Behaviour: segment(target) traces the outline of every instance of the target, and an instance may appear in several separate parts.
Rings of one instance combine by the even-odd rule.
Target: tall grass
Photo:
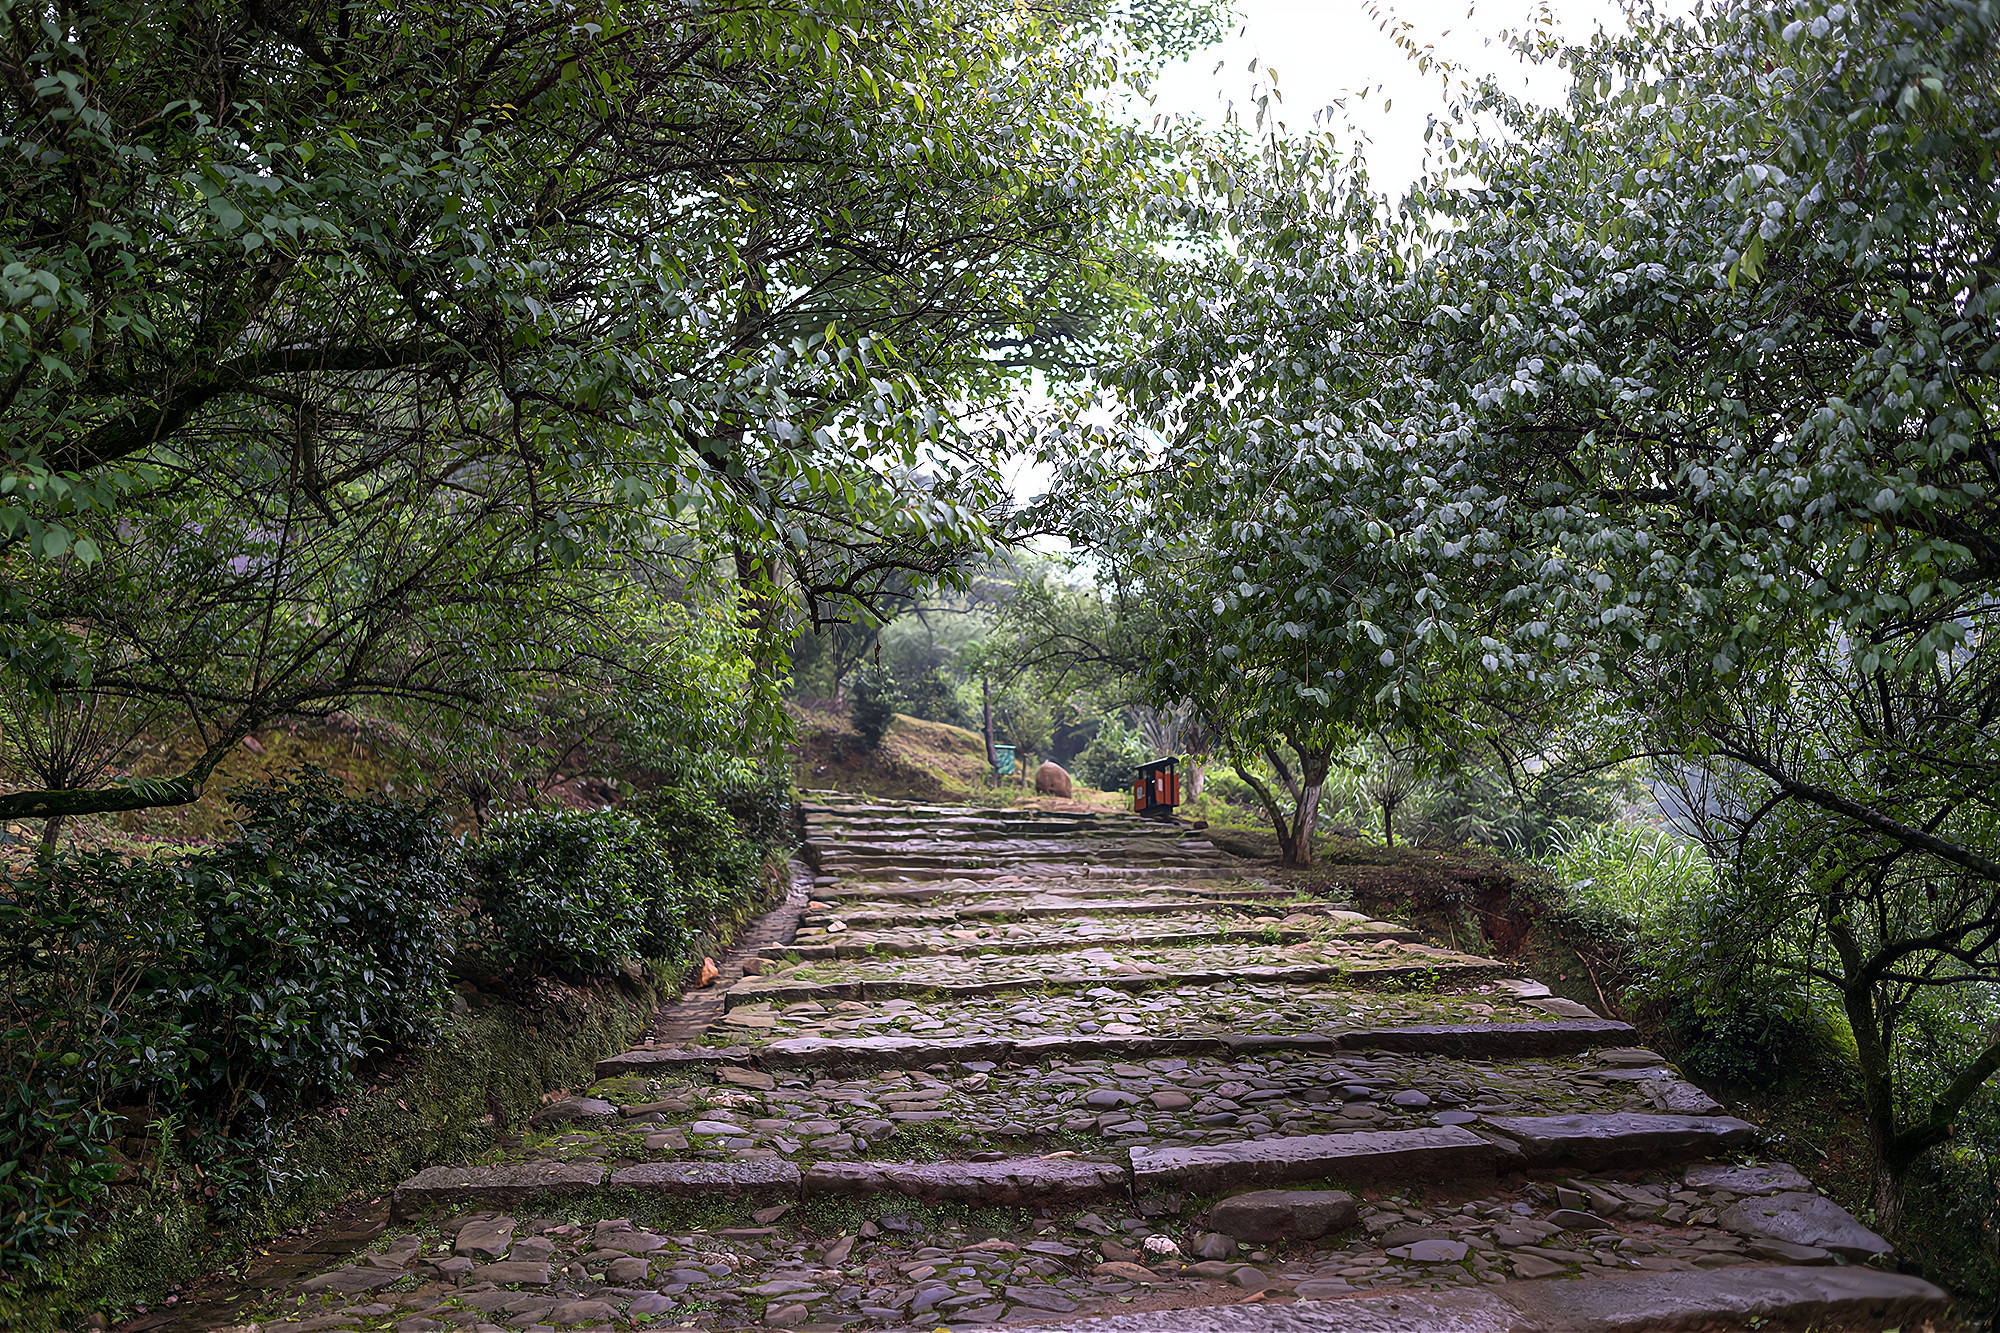
[[[1715,869],[1705,849],[1669,832],[1626,823],[1590,824],[1569,821],[1556,828],[1538,861],[1573,897],[1617,913],[1642,930],[1662,922],[1682,906],[1707,893],[1714,885]]]

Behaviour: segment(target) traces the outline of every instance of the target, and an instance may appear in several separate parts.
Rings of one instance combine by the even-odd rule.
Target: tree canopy
[[[1892,1168],[1938,1136],[2000,1062],[2000,1043],[1968,1031],[1953,1076],[1920,1093],[1898,1083],[1894,1051],[1916,995],[2000,982],[2000,862],[1988,823],[2000,760],[1993,723],[1994,486],[2000,479],[2000,194],[1994,190],[2000,17],[1989,3],[1734,6],[1679,22],[1638,16],[1632,32],[1555,52],[1575,76],[1565,105],[1538,109],[1483,87],[1438,135],[1434,174],[1399,202],[1372,193],[1362,166],[1327,137],[1248,134],[1196,174],[1195,211],[1216,237],[1163,283],[1149,344],[1121,376],[1116,411],[1127,446],[1082,454],[1083,531],[1130,560],[1178,630],[1179,660],[1162,675],[1282,736],[1281,721],[1390,725],[1436,744],[1482,726],[1482,712],[1566,708],[1596,696],[1625,716],[1630,750],[1691,762],[1732,793],[1707,833],[1768,907],[1775,893],[1810,937],[1798,958],[1847,1005],[1868,1069],[1879,1151]],[[1773,836],[1792,860],[1754,853]]]
[[[387,698],[478,711],[518,683],[645,668],[626,609],[723,569],[745,588],[738,612],[767,641],[783,604],[821,620],[957,568],[993,542],[1005,504],[986,438],[1020,374],[1064,374],[1125,300],[1110,259],[1141,219],[1130,203],[1155,143],[1108,113],[1125,60],[1188,41],[1213,15],[1163,7],[1138,29],[1103,9],[825,1],[408,5],[205,3],[166,7],[97,0],[80,6],[7,5],[0,59],[15,105],[0,140],[11,166],[0,245],[0,636],[9,682],[50,716],[115,705],[196,729],[202,755],[174,780],[68,790],[49,774],[0,799],[0,813],[51,815],[191,799],[220,755],[263,721]]]

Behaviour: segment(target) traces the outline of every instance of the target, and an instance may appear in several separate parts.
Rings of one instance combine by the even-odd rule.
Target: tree
[[[1729,8],[1556,52],[1575,73],[1567,104],[1542,111],[1483,89],[1465,109],[1497,119],[1500,135],[1440,124],[1438,172],[1398,205],[1376,198],[1330,144],[1268,138],[1204,175],[1200,201],[1231,241],[1193,257],[1186,298],[1165,301],[1149,351],[1121,380],[1136,446],[1102,470],[1144,492],[1157,531],[1182,521],[1207,539],[1148,586],[1210,594],[1207,650],[1233,649],[1251,688],[1338,715],[1378,705],[1416,735],[1437,735],[1460,698],[1531,710],[1601,691],[1642,721],[1632,743],[1657,755],[1713,762],[1741,794],[1734,874],[1762,920],[1795,909],[1799,956],[1856,1029],[1883,1175],[1882,1216],[1895,1217],[1895,1179],[1983,1088],[1999,1060],[1991,1031],[1966,1023],[1923,1094],[1893,1074],[1925,994],[1992,995],[1990,893],[2000,854],[1987,813],[2000,770],[1992,675],[2000,458],[2000,193],[1993,190],[2000,16],[1980,2],[1904,8],[1870,3]],[[1811,877],[1771,872],[1788,858]]]
[[[623,631],[614,611],[640,589],[630,557],[665,547],[699,564],[730,555],[762,640],[794,600],[815,620],[953,570],[992,542],[1001,492],[978,431],[968,428],[1030,368],[1060,375],[1122,301],[1109,262],[1139,224],[1128,204],[1155,148],[1108,117],[1124,28],[1109,14],[830,0],[398,6],[90,2],[60,10],[16,2],[0,27],[0,69],[18,108],[0,138],[13,164],[0,235],[0,644],[15,687],[72,712],[83,693],[169,708],[203,743],[190,768],[158,780],[0,794],[0,814],[52,816],[192,800],[226,751],[261,721],[386,698],[442,706],[490,700],[501,681],[585,675]],[[1153,50],[1203,27],[1199,8],[1151,15]]]
[[[1709,932],[1722,940],[1723,986],[1754,987],[1779,979],[1832,1002],[1853,1036],[1878,1169],[1874,1201],[1881,1224],[1894,1228],[1902,1216],[1903,1181],[1919,1158],[1949,1139],[1954,1124],[2000,1067],[2000,874],[1986,861],[2000,844],[2000,815],[1991,796],[1991,771],[1977,764],[1977,732],[1991,722],[1959,711],[1973,692],[1991,697],[1991,689],[1954,679],[1961,672],[1992,669],[1993,661],[1969,657],[1913,679],[1857,672],[1851,655],[1830,640],[1786,663],[1787,688],[1718,708],[1705,725],[1714,750],[1688,771],[1697,828],[1731,879],[1724,903],[1707,917]],[[1942,1077],[1911,1051],[1940,1036],[1949,1053]]]

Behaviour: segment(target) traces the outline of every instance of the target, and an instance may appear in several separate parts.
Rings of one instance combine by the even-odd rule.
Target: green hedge
[[[353,1088],[358,1074],[390,1054],[426,1048],[450,1014],[452,972],[525,996],[539,977],[589,983],[648,964],[663,981],[683,970],[701,941],[743,919],[760,898],[760,865],[789,839],[788,796],[767,777],[743,774],[711,791],[663,788],[618,811],[510,811],[474,840],[453,841],[433,807],[346,795],[326,774],[302,769],[279,782],[230,792],[245,814],[237,837],[207,851],[154,860],[79,855],[0,886],[0,1141],[0,1280],[33,1273],[44,1256],[100,1221],[133,1154],[181,1159],[200,1171],[208,1220],[223,1226],[264,1206],[278,1172],[273,1153],[297,1116]]]

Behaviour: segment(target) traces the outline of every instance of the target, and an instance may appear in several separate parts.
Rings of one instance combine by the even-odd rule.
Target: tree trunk
[[[1302,782],[1298,804],[1292,820],[1292,847],[1282,861],[1286,867],[1303,868],[1312,865],[1312,851],[1311,838],[1316,826],[1317,813],[1322,794],[1323,782],[1308,778]]]
[[[60,842],[60,831],[66,816],[59,814],[55,814],[48,817],[44,822],[42,837],[36,856],[36,865],[43,870],[47,870],[54,865]]]
[[[997,775],[997,765],[994,745],[990,687],[990,680],[982,673],[981,681],[984,742],[989,771]]]
[[[1291,827],[1283,809],[1269,785],[1250,772],[1243,762],[1232,760],[1232,767],[1236,773],[1255,793],[1273,824],[1280,851],[1281,864],[1287,866],[1294,864]]]
[[[1872,1201],[1875,1211],[1875,1229],[1886,1237],[1893,1237],[1900,1229],[1903,1217],[1904,1195],[1903,1172],[1882,1161],[1879,1156],[1873,1175]]]
[[[1394,806],[1384,801],[1381,807],[1386,846],[1391,848],[1395,847],[1395,840],[1393,820]]]

